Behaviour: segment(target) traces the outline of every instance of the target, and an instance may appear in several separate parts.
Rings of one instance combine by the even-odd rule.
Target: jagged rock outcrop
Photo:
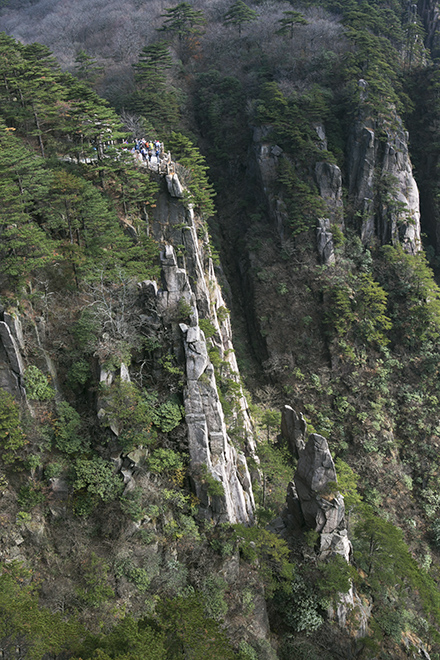
[[[241,522],[250,523],[253,519],[254,502],[251,479],[244,454],[233,447],[228,436],[222,407],[217,389],[214,368],[209,358],[206,338],[199,324],[199,319],[208,319],[215,332],[209,342],[218,352],[220,358],[227,367],[230,379],[237,383],[237,410],[233,416],[239,416],[246,453],[254,455],[255,445],[246,401],[239,386],[238,369],[232,342],[232,332],[229,317],[209,252],[209,246],[203,225],[197,226],[199,221],[191,206],[184,205],[167,177],[167,189],[161,191],[152,221],[152,232],[155,238],[164,245],[161,258],[162,270],[162,285],[158,290],[150,283],[141,284],[145,295],[148,289],[150,317],[152,306],[158,322],[171,326],[174,353],[185,365],[186,383],[184,394],[185,418],[188,430],[188,438],[193,487],[201,503],[200,510],[203,515],[221,522]],[[222,484],[224,495],[212,495],[212,479]],[[184,323],[179,317],[179,306],[185,305],[189,313]],[[179,256],[175,253],[179,245]]]
[[[165,318],[168,310],[177,304],[183,298],[191,307],[191,326],[180,322],[179,326],[182,336],[185,353],[186,386],[184,392],[185,418],[188,429],[188,437],[191,469],[194,490],[200,502],[201,513],[219,522],[252,522],[254,505],[251,481],[245,457],[232,446],[228,437],[222,408],[217,389],[213,367],[209,359],[205,336],[198,324],[198,313],[195,296],[192,291],[186,271],[178,267],[174,251],[171,246],[166,246],[162,258],[164,277],[164,289],[157,292],[157,312]],[[212,479],[222,484],[223,494],[212,494]]]
[[[337,479],[335,467],[325,438],[313,432],[309,437],[304,449],[300,450],[298,463],[293,482],[289,484],[287,496],[287,520],[290,525],[297,528],[303,527],[314,530],[320,534],[319,547],[320,558],[324,559],[334,554],[339,554],[349,561],[351,553],[351,544],[348,538],[345,519],[345,508],[343,496],[337,491]]]
[[[315,178],[321,197],[325,200],[327,215],[318,219],[317,234],[317,247],[318,253],[321,263],[326,264],[334,263],[335,259],[332,225],[336,225],[343,229],[342,175],[340,168],[335,164],[324,161],[316,163],[315,168]],[[322,127],[321,133],[326,136]]]
[[[360,80],[360,111],[359,116],[352,129],[348,147],[348,178],[349,194],[354,211],[355,224],[365,245],[378,241],[381,245],[400,242],[407,252],[414,254],[421,250],[421,237],[419,199],[419,192],[414,178],[408,150],[408,134],[404,129],[400,118],[390,107],[390,112],[394,114],[394,121],[380,124],[363,116],[362,105],[368,97],[367,82]]]
[[[313,432],[309,437],[304,449],[301,451],[293,482],[289,483],[286,501],[288,507],[283,517],[292,534],[301,529],[312,529],[319,533],[318,554],[321,561],[336,555],[342,556],[348,563],[351,559],[352,548],[346,527],[344,498],[337,490],[337,477],[335,467],[325,438]],[[346,627],[349,614],[356,611],[356,616],[352,619],[353,633],[357,638],[365,636],[371,611],[371,605],[362,601],[351,586],[348,592],[339,594],[339,601],[335,608],[330,608],[328,614],[338,622],[342,627]]]
[[[284,236],[284,230],[288,223],[288,218],[287,209],[284,201],[280,195],[276,193],[276,183],[278,175],[278,164],[279,158],[283,151],[279,146],[270,142],[271,126],[263,126],[254,129],[253,140],[253,150],[256,168],[256,176],[260,182],[265,201],[268,205],[269,215],[276,228],[281,240]]]
[[[286,441],[290,451],[297,458],[299,458],[301,452],[305,447],[305,440],[307,429],[307,424],[302,414],[297,415],[297,414],[290,405],[286,405],[282,407],[281,424],[281,437]]]

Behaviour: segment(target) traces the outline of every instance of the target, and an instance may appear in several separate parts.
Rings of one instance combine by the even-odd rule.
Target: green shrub
[[[44,374],[35,365],[31,365],[26,369],[24,377],[27,396],[31,399],[42,401],[54,399],[55,392],[49,382],[49,378]]]
[[[156,419],[157,396],[155,392],[149,392],[139,390],[134,383],[122,381],[118,379],[112,387],[103,389],[106,399],[105,409],[106,414],[102,421],[105,426],[115,422],[119,430],[118,440],[123,449],[127,452],[140,445],[145,446],[150,444],[155,440],[156,432],[151,428]]]
[[[17,498],[17,502],[21,509],[28,511],[45,502],[47,497],[47,493],[44,490],[43,484],[35,481],[31,481],[27,484],[22,486],[19,491]]]
[[[231,526],[232,537],[244,560],[250,563],[255,563],[264,582],[267,596],[273,595],[275,588],[288,589],[291,581],[294,567],[289,560],[290,553],[286,542],[270,531],[259,527],[247,527],[241,524]]]
[[[218,321],[220,324],[224,322],[228,317],[229,319],[230,312],[228,308],[224,306],[220,306],[216,311]]]
[[[108,583],[108,575],[109,567],[105,560],[99,557],[93,552],[92,552],[89,558],[82,564],[82,577],[83,585],[76,590],[77,595],[84,604],[93,608],[98,607],[108,600],[115,597],[115,593]]]
[[[179,299],[178,305],[177,316],[178,316],[177,320],[180,322],[184,322],[188,320],[192,313],[193,309],[190,303],[188,303],[183,297]]]
[[[11,463],[19,457],[18,453],[27,443],[26,437],[20,426],[20,422],[19,407],[11,395],[0,387],[0,442],[2,449],[2,458],[5,463]]]
[[[291,584],[291,594],[287,600],[284,593],[277,594],[277,603],[284,619],[285,623],[292,632],[297,634],[302,632],[308,634],[312,633],[321,627],[323,619],[320,613],[321,607],[321,600],[319,596],[313,589],[310,583],[308,583],[298,574]]]
[[[354,574],[352,568],[341,555],[335,555],[329,559],[326,563],[321,563],[319,566],[321,577],[318,581],[318,587],[320,591],[324,596],[333,598],[338,603],[340,595],[348,592],[351,586],[351,579]]]
[[[216,329],[209,319],[199,319],[199,325],[204,334],[207,339],[212,337],[217,333]]]
[[[47,464],[44,468],[44,475],[46,479],[49,479],[59,477],[65,469],[66,467],[65,463],[61,461],[54,461]]]
[[[222,482],[214,477],[211,473],[206,465],[203,464],[197,467],[196,473],[196,477],[207,489],[208,494],[212,497],[220,497],[224,496],[224,488]]]
[[[159,427],[162,432],[167,433],[171,431],[179,425],[184,415],[184,408],[173,400],[168,400],[157,407],[154,413],[154,424]]]
[[[144,592],[148,590],[151,581],[147,570],[143,568],[134,566],[132,562],[127,558],[116,559],[114,571],[116,578],[120,578],[124,576],[137,587],[138,591]]]
[[[184,465],[181,455],[170,449],[162,448],[158,448],[153,451],[147,460],[147,466],[151,471],[159,474],[177,472],[175,471],[183,469]]]
[[[67,378],[70,387],[74,389],[84,386],[87,381],[91,377],[90,366],[86,361],[81,359],[73,363],[69,370]]]
[[[125,515],[127,515],[132,521],[136,522],[140,522],[144,518],[146,514],[145,510],[142,506],[142,490],[140,487],[136,487],[136,488],[120,498],[120,503],[121,509]]]
[[[215,620],[220,621],[224,618],[228,610],[227,604],[224,598],[225,591],[227,584],[224,579],[219,576],[212,575],[205,578],[202,584],[201,593],[203,594],[205,610],[207,616]]]
[[[54,425],[55,439],[55,446],[61,451],[67,454],[73,454],[88,448],[88,442],[80,435],[81,427],[81,417],[75,409],[66,402],[60,402],[57,407],[58,415],[58,419]]]
[[[238,655],[239,660],[258,660],[257,654],[254,648],[244,640],[241,640],[239,644],[239,657]]]
[[[94,350],[98,340],[98,334],[100,329],[98,320],[90,309],[84,309],[79,319],[72,328],[72,334],[79,348],[88,352],[92,352]]]
[[[104,502],[109,502],[118,498],[124,487],[123,483],[120,477],[114,473],[114,465],[98,457],[91,459],[77,459],[74,465],[75,478],[74,483],[74,489],[78,491],[85,489],[89,495],[98,497]]]

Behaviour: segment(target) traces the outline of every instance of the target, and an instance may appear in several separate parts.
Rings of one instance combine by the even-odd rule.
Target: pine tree
[[[224,16],[224,24],[230,24],[238,28],[239,36],[241,35],[243,25],[255,21],[258,15],[256,11],[252,9],[241,0],[236,0]]]
[[[174,159],[185,168],[188,178],[187,185],[188,189],[187,194],[187,201],[192,204],[207,217],[212,216],[215,212],[213,201],[214,193],[212,185],[209,182],[206,173],[208,168],[205,164],[205,160],[198,150],[188,138],[180,133],[172,132],[169,141],[169,147]]]
[[[172,60],[167,42],[161,41],[144,48],[139,55],[139,61],[134,65],[137,90],[128,101],[128,105],[134,112],[148,118],[158,132],[168,131],[178,120],[179,115],[176,97],[173,89],[167,89],[166,71],[172,67]]]
[[[136,71],[135,78],[136,81],[149,95],[158,93],[164,89],[166,85],[165,70],[171,68],[172,64],[172,60],[168,45],[165,41],[161,41],[144,48],[140,53],[138,62],[133,65]]]
[[[97,64],[96,60],[89,55],[82,49],[80,49],[75,60],[76,77],[92,87],[96,84],[104,69],[104,67]]]
[[[202,10],[196,10],[187,2],[182,2],[174,7],[165,9],[165,13],[160,16],[165,18],[163,26],[158,30],[167,33],[172,36],[177,35],[180,42],[192,35],[200,32],[200,27],[206,23]]]
[[[31,152],[23,148],[9,129],[0,121],[0,273],[7,276],[9,285],[16,288],[37,268],[41,268],[50,260],[54,246],[32,217],[33,206],[45,195],[47,183],[42,167],[42,162]]]
[[[294,11],[284,11],[284,17],[278,21],[281,26],[277,33],[281,35],[288,35],[290,39],[293,39],[294,30],[295,26],[300,25],[306,25],[309,23],[300,12]]]

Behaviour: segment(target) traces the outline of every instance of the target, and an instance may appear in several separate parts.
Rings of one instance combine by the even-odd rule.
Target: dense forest
[[[5,659],[184,660],[299,660],[357,658],[440,658],[440,289],[437,283],[440,263],[440,133],[438,5],[432,0],[410,5],[402,0],[312,0],[305,2],[222,0],[188,2],[83,0],[3,0],[0,4],[0,319],[0,650]],[[154,139],[163,144],[148,155],[139,149]]]

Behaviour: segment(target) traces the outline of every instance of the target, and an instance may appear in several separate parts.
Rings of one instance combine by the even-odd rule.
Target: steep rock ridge
[[[222,371],[234,385],[234,408],[231,413],[228,426],[236,429],[246,453],[257,460],[251,422],[239,380],[238,367],[233,348],[231,324],[209,251],[209,238],[202,220],[195,214],[192,207],[183,203],[183,188],[177,175],[173,172],[157,176],[161,186],[154,214],[149,219],[151,233],[163,247],[161,254],[161,286],[150,280],[139,284],[140,317],[147,335],[152,337],[160,331],[168,336],[172,352],[178,363],[184,367],[186,381],[183,394],[192,486],[200,502],[200,515],[218,522],[251,523],[255,506],[251,478],[244,453],[233,446],[228,435],[227,426],[217,386],[214,367],[208,353],[208,346],[218,357]],[[148,452],[144,450],[135,456],[133,452],[125,457],[117,449],[111,456],[116,470],[122,473],[128,489],[133,488],[132,478]],[[117,376],[123,381],[130,381],[129,369],[122,363],[118,373],[100,369],[100,382],[111,385]],[[107,417],[108,402],[105,397],[98,400],[98,416],[102,419]],[[209,341],[198,323],[203,318],[211,331]],[[111,431],[117,437],[120,433],[116,422],[106,419]]]
[[[395,114],[393,123],[377,122],[366,117],[361,106],[368,96],[367,83],[361,79],[359,83],[360,91],[360,108],[359,116],[352,128],[348,145],[348,178],[349,196],[353,206],[355,223],[365,246],[377,240],[382,245],[388,243],[401,243],[405,251],[415,255],[421,248],[421,237],[419,199],[419,193],[413,174],[408,149],[408,134],[404,129],[400,118]]]
[[[184,392],[185,419],[187,424],[191,474],[194,490],[200,501],[200,510],[203,516],[211,518],[219,522],[239,522],[250,523],[253,519],[254,504],[251,481],[244,454],[238,451],[232,446],[228,437],[222,408],[217,389],[213,367],[209,359],[205,336],[198,323],[199,319],[196,297],[191,287],[186,270],[178,267],[173,246],[166,245],[162,254],[163,286],[159,291],[149,282],[142,283],[143,289],[149,289],[150,297],[154,296],[156,300],[156,311],[158,318],[169,322],[182,299],[191,307],[190,324],[174,323],[173,335],[179,334],[184,346],[184,361],[187,381]],[[220,483],[223,491],[221,495],[216,488],[214,495],[212,479]]]
[[[244,454],[233,447],[229,438],[215,378],[214,368],[209,357],[206,338],[199,325],[199,318],[207,319],[215,330],[211,341],[229,372],[230,379],[238,385],[238,407],[233,414],[233,425],[239,425],[247,453],[254,454],[255,448],[247,404],[239,386],[237,362],[233,351],[231,325],[215,272],[212,260],[208,255],[208,239],[204,228],[191,207],[186,208],[181,199],[181,188],[176,175],[172,175],[172,186],[167,179],[167,188],[160,193],[151,228],[156,239],[165,244],[161,259],[162,263],[163,285],[156,295],[158,317],[169,322],[182,299],[190,308],[189,323],[172,323],[175,351],[178,355],[183,341],[185,370],[187,379],[184,395],[185,417],[187,423],[190,458],[194,489],[201,503],[201,513],[220,522],[252,522],[254,503],[251,480]],[[209,477],[206,472],[223,486],[223,495],[210,495]],[[176,256],[175,246],[180,246],[180,256]],[[201,240],[197,234],[197,223]]]

